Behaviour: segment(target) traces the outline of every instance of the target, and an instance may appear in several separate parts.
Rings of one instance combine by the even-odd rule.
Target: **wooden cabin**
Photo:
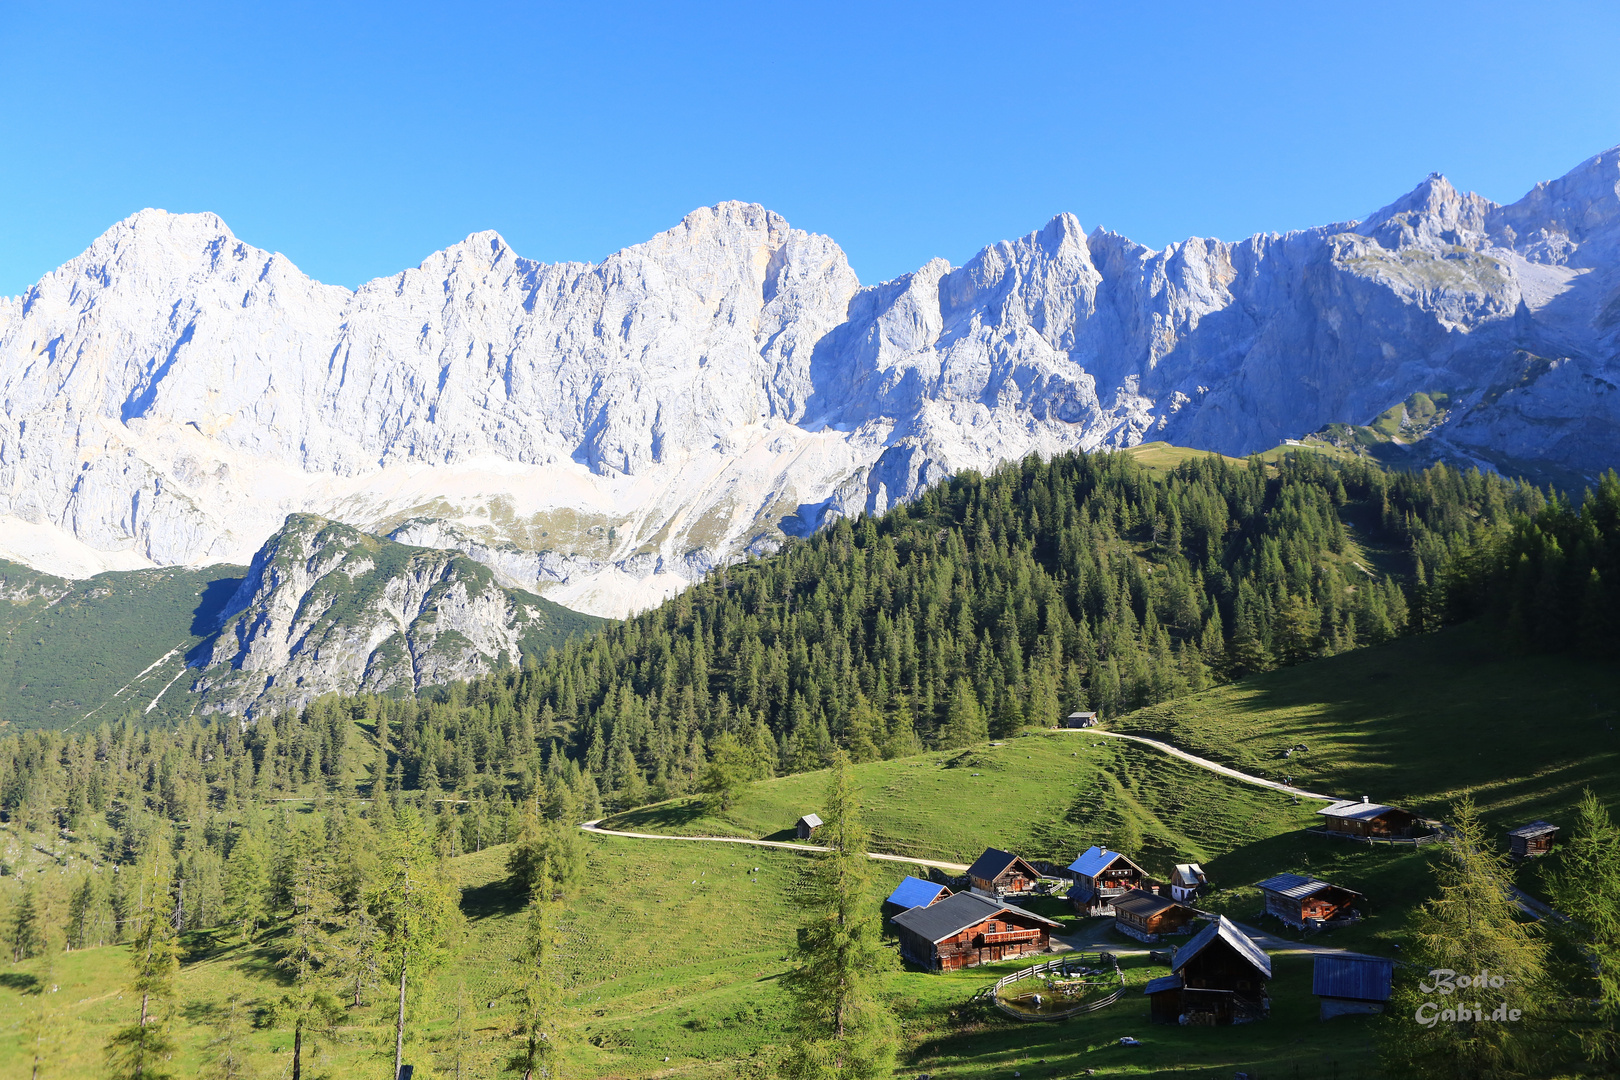
[[[1068,898],[1078,913],[1095,916],[1114,914],[1112,900],[1135,888],[1143,887],[1146,883],[1146,873],[1124,855],[1093,845],[1067,868],[1077,883],[1068,892]]]
[[[1156,943],[1161,935],[1184,932],[1197,916],[1195,910],[1170,898],[1139,889],[1134,889],[1113,899],[1115,918],[1115,928],[1121,933],[1145,943]]]
[[[1324,818],[1323,829],[1328,833],[1360,838],[1405,839],[1412,837],[1419,820],[1415,814],[1392,806],[1371,803],[1364,795],[1360,801],[1338,801],[1316,812]]]
[[[1511,856],[1521,859],[1542,856],[1550,851],[1559,827],[1539,820],[1513,830],[1508,833]]]
[[[1062,722],[1061,726],[1065,728],[1076,729],[1093,727],[1098,723],[1098,716],[1097,712],[1077,711],[1068,715]]]
[[[1347,954],[1317,954],[1314,960],[1313,993],[1320,998],[1320,1019],[1325,1020],[1344,1015],[1381,1013],[1391,996],[1394,961],[1365,955]]]
[[[1175,864],[1169,883],[1171,896],[1178,901],[1187,901],[1193,899],[1201,888],[1207,884],[1207,876],[1199,864],[1195,863]]]
[[[989,848],[970,867],[967,874],[972,891],[994,898],[1029,895],[1042,875],[1032,865],[1016,855],[999,849]]]
[[[1363,894],[1323,881],[1295,874],[1280,874],[1259,883],[1265,902],[1265,912],[1296,928],[1316,928],[1333,921],[1349,919],[1354,914],[1353,905]]]
[[[796,823],[796,835],[798,840],[806,840],[811,839],[816,829],[820,828],[825,823],[817,815],[812,813],[799,818]]]
[[[928,907],[954,894],[944,885],[911,876],[907,876],[883,903],[883,914],[888,918],[915,907]]]
[[[1205,926],[1193,939],[1174,953],[1171,975],[1152,980],[1143,990],[1150,1000],[1150,1014],[1155,1021],[1208,1025],[1223,1025],[1261,1019],[1269,1013],[1268,983],[1272,969],[1268,954],[1223,916]]]
[[[1062,924],[1020,908],[970,892],[954,894],[927,907],[913,907],[898,914],[890,922],[899,940],[901,954],[906,961],[924,969],[949,971],[1046,951],[1050,948],[1050,933]]]

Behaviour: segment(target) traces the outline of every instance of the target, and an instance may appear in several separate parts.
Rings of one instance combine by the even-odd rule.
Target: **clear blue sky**
[[[1231,238],[1366,215],[1435,171],[1501,202],[1620,140],[1620,6],[1612,3],[1368,3],[1187,4],[567,3],[114,3],[0,0],[0,295],[15,295],[121,218],[145,206],[217,212],[247,242],[282,252],[315,278],[348,286],[404,268],[475,230],[495,229],[528,258],[594,260],[672,225],[692,208],[729,198],[762,202],[801,227],[834,236],[866,283],[898,275],[937,255],[959,264],[984,244],[1032,231],[1061,210],[1157,246],[1194,234]]]

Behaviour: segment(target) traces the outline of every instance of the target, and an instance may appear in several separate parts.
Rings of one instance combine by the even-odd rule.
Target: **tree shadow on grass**
[[[35,990],[39,984],[39,980],[35,975],[18,972],[2,972],[0,976],[0,986],[21,992],[29,992]]]
[[[702,816],[706,809],[702,799],[684,798],[639,808],[615,815],[602,823],[604,828],[626,831],[667,831],[688,826]]]
[[[470,921],[477,921],[488,918],[516,914],[526,906],[527,900],[521,889],[515,887],[505,880],[499,880],[485,884],[462,889],[461,910]]]

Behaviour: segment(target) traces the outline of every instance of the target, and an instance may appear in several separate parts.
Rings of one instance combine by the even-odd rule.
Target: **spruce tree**
[[[868,842],[849,758],[837,751],[823,802],[825,823],[819,833],[827,852],[808,863],[798,899],[808,918],[800,933],[799,961],[785,983],[792,997],[796,1038],[781,1063],[781,1073],[792,1080],[875,1080],[891,1072],[896,1036],[894,1021],[879,996],[881,974],[895,966],[894,956],[882,943],[879,906],[866,853]]]

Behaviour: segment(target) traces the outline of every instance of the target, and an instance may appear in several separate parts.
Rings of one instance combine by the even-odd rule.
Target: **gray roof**
[[[968,876],[981,878],[985,880],[994,880],[1016,862],[1022,861],[1019,856],[999,849],[987,848],[968,870]],[[1026,866],[1032,875],[1039,877],[1039,872],[1026,862]]]
[[[1356,954],[1318,954],[1314,960],[1313,993],[1318,996],[1370,1001],[1386,1001],[1390,999],[1394,960]]]
[[[1016,906],[997,902],[973,893],[957,893],[930,906],[911,908],[895,916],[892,922],[932,942],[936,943],[978,923],[994,917],[1001,912],[1011,912],[1051,928],[1061,928],[1061,924]]]
[[[1133,889],[1113,899],[1113,906],[1116,911],[1123,910],[1140,917],[1148,917],[1172,908],[1185,906],[1168,897],[1162,897],[1140,889]]]
[[[1173,884],[1184,886],[1193,886],[1206,883],[1206,875],[1198,863],[1175,864],[1171,879]]]
[[[1319,815],[1337,818],[1360,820],[1373,820],[1388,812],[1409,813],[1397,807],[1360,801],[1342,800],[1333,803],[1317,811]]]
[[[821,827],[824,823],[817,815],[812,813],[799,818],[797,824],[804,824],[811,828],[816,828]]]
[[[1180,989],[1183,985],[1183,981],[1180,976],[1174,975],[1160,976],[1150,981],[1144,986],[1143,993],[1149,995],[1168,990]]]
[[[1261,947],[1223,916],[1219,916],[1216,920],[1208,924],[1184,946],[1176,950],[1172,962],[1172,973],[1179,973],[1184,966],[1218,938],[1222,939],[1269,978],[1272,970],[1270,958]]]
[[[1561,827],[1539,820],[1510,831],[1508,835],[1528,839],[1534,838],[1559,831]]]
[[[1077,883],[1067,891],[1066,896],[1070,901],[1082,904],[1089,903],[1096,891],[1091,887],[1082,885]]]
[[[1276,893],[1295,899],[1303,899],[1329,888],[1334,888],[1359,896],[1360,893],[1317,879],[1290,873],[1284,873],[1262,881],[1256,886],[1264,891]]]

